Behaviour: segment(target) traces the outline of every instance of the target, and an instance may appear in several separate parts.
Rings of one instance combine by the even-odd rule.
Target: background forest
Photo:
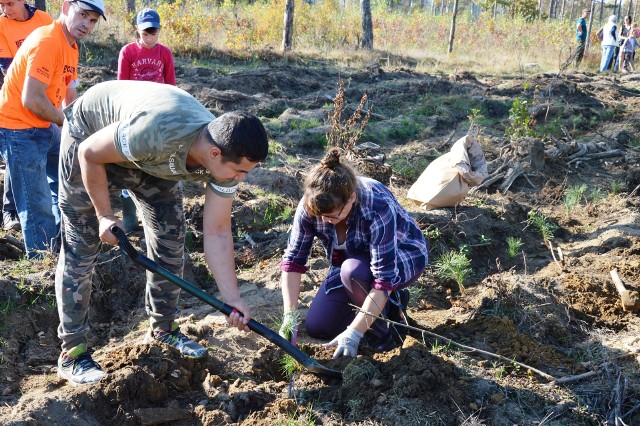
[[[240,1],[183,0],[150,2],[106,0],[108,18],[84,44],[108,44],[117,49],[134,37],[131,23],[137,10],[145,6],[154,7],[162,17],[163,27],[161,41],[172,49],[177,56],[186,56],[189,60],[202,61],[219,55],[220,51],[229,51],[246,59],[256,58],[268,51],[286,51],[344,61],[363,60],[378,60],[384,65],[413,65],[417,71],[430,72],[465,70],[489,72],[524,72],[529,68],[536,72],[561,69],[573,53],[575,41],[575,22],[584,6],[594,10],[590,24],[593,33],[610,14],[634,16],[638,6],[634,1],[588,2],[565,0],[488,0],[477,2],[450,0],[359,1],[345,0],[320,0],[314,1],[286,0]],[[600,56],[599,42],[592,36],[585,67],[594,69]],[[87,64],[108,58],[95,58],[101,54],[84,49],[84,60]],[[50,1],[46,5],[50,14],[57,16],[60,5]]]

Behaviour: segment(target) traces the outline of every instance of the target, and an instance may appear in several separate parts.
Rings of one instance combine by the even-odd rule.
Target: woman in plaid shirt
[[[400,309],[404,309],[408,300],[408,286],[417,281],[427,265],[428,249],[424,236],[416,223],[385,186],[372,179],[356,176],[349,166],[340,162],[340,152],[333,148],[322,162],[313,168],[304,182],[304,195],[297,208],[287,249],[280,265],[282,272],[281,282],[285,315],[280,334],[295,343],[297,336],[297,309],[302,273],[307,271],[306,265],[315,236],[320,240],[332,265],[307,314],[305,324],[308,333],[312,338],[333,339],[326,346],[337,346],[333,356],[347,355],[355,357],[361,339],[367,333],[368,343],[379,351],[391,350],[401,341],[398,331],[389,328],[386,322],[367,315],[384,316],[394,320],[400,320]],[[355,312],[353,305],[361,307],[361,312]]]

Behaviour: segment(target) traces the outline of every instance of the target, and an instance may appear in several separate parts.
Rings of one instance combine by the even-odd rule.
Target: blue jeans
[[[9,171],[12,191],[22,229],[27,257],[32,258],[38,255],[37,250],[56,250],[60,223],[60,215],[58,207],[58,166],[60,139],[60,129],[54,124],[47,128],[33,128],[16,130],[0,128],[0,151]]]
[[[607,70],[610,64],[610,62],[613,56],[615,49],[616,46],[602,46],[603,52],[602,50],[602,55],[600,67],[600,71],[602,72]]]
[[[13,197],[13,193],[11,188],[11,184],[9,166],[5,164],[4,184],[4,188],[2,208],[2,212],[11,212],[15,216],[17,211]]]

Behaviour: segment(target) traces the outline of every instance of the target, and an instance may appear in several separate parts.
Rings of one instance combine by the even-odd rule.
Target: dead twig
[[[362,308],[354,305],[350,305],[353,307],[359,312],[376,319],[380,319],[395,326],[400,326],[412,331],[420,333],[422,337],[427,336],[434,337],[438,339],[442,339],[449,344],[459,347],[466,350],[470,353],[476,352],[490,357],[499,359],[510,364],[514,364],[531,371],[546,379],[551,382],[556,383],[557,378],[551,375],[526,364],[514,360],[495,353],[486,351],[470,346],[459,343],[451,339],[429,331],[405,324],[390,320],[363,310]],[[584,375],[572,376],[564,378],[565,382],[579,380],[583,378],[592,376],[596,373],[587,375],[585,374]]]

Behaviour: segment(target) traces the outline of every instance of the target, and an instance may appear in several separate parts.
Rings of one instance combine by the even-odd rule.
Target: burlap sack
[[[442,207],[451,207],[460,203],[467,195],[469,188],[480,184],[488,175],[486,161],[482,149],[476,139],[468,135],[458,140],[452,147],[450,151],[434,160],[429,165],[408,191],[408,197],[427,209]]]

